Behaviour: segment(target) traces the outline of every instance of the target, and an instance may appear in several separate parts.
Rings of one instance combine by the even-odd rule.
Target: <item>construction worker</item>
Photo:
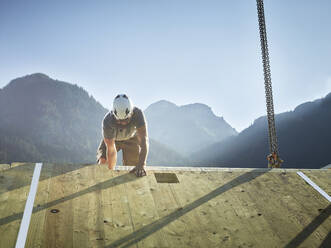
[[[113,104],[113,109],[105,115],[102,126],[103,128],[103,140],[101,140],[97,153],[97,160],[98,164],[108,164],[108,167],[111,171],[115,167],[117,160],[117,152],[122,150],[123,160],[123,165],[136,166],[129,172],[134,173],[139,177],[146,175],[145,167],[149,146],[149,142],[145,118],[143,112],[138,108],[134,106],[126,94],[120,94],[115,97]]]

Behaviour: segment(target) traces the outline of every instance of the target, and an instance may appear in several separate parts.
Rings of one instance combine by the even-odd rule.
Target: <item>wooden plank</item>
[[[0,172],[6,170],[10,168],[10,164],[0,164]]]
[[[133,180],[128,177],[127,171],[108,171],[108,175],[109,175],[113,183],[110,187],[104,188],[105,191],[102,194],[104,201],[110,201],[106,197],[110,197],[111,206],[112,212],[108,212],[110,205],[104,211],[104,217],[109,220],[111,215],[111,221],[106,222],[104,227],[105,235],[106,247],[120,247],[119,243],[123,243],[122,239],[124,239],[134,231],[132,221],[130,217],[130,211],[128,203],[128,198],[126,194],[125,186],[124,184],[128,181]],[[131,247],[137,247],[135,244]]]
[[[89,198],[89,194],[81,194],[74,198],[73,201],[73,247],[88,247],[89,243],[89,230],[88,221],[89,209],[88,204]],[[90,171],[88,167],[85,167],[80,169],[73,174],[73,178],[75,187],[75,191],[77,193],[86,191],[91,185],[90,174],[89,176]]]
[[[35,165],[34,163],[25,163],[24,166],[19,166],[14,168],[10,168],[1,172],[0,177],[0,182],[3,186],[4,187],[0,187],[0,194],[4,192],[8,192],[15,189],[26,186],[30,186],[33,172]],[[15,179],[15,184],[10,184],[10,180],[11,181]]]
[[[169,221],[177,221],[183,225],[185,225],[185,229],[186,235],[182,239],[185,243],[187,247],[203,247],[203,240],[200,234],[201,234],[202,230],[200,225],[200,221],[196,212],[190,210],[185,208],[201,196],[194,194],[192,190],[188,184],[185,175],[189,173],[191,175],[195,174],[195,171],[186,172],[182,173],[177,171],[169,171],[176,174],[179,180],[179,183],[169,184],[170,189],[173,197],[178,207],[178,215],[174,215]],[[170,242],[170,246],[172,245]]]
[[[105,245],[109,245],[111,241],[113,241],[116,239],[110,240],[107,238],[110,236],[114,236],[115,231],[116,227],[114,226],[113,219],[112,199],[111,195],[112,187],[103,187],[101,191],[101,202],[103,210],[103,221],[104,239],[104,243]],[[107,168],[107,166],[98,165],[97,169],[98,169],[100,174],[103,181],[104,182],[111,180],[112,175],[111,171]]]
[[[73,202],[73,237],[74,247],[104,247],[105,242],[104,227],[103,205],[101,196],[102,194],[103,185],[106,183],[103,175],[105,171],[99,171],[101,170],[99,166],[86,166],[74,172],[73,173],[73,178],[76,189],[74,193]]]
[[[192,176],[191,179],[195,183],[191,187],[192,189],[200,189],[209,200],[204,203],[193,211],[197,212],[201,225],[203,228],[204,246],[213,247],[251,247],[262,243],[266,240],[267,244],[271,247],[273,239],[265,236],[261,241],[256,235],[254,231],[262,228],[253,226],[251,217],[256,213],[255,207],[247,208],[248,204],[252,204],[252,200],[248,199],[244,202],[234,195],[245,185],[247,179],[242,172],[237,171],[233,172],[220,171],[218,172],[202,172],[199,174]],[[268,230],[264,230],[264,234],[268,234]]]
[[[206,216],[207,212],[203,210],[204,206],[210,204],[210,201],[200,201],[202,198],[210,193],[209,188],[207,191],[203,186],[201,189],[201,182],[197,182],[200,175],[201,171],[194,171],[188,172],[176,172],[178,179],[179,177],[180,184],[171,184],[170,187],[175,198],[178,203],[181,207],[184,214],[178,219],[185,223],[187,231],[186,238],[187,242],[186,247],[190,246],[195,247],[215,247],[214,241],[210,234],[211,233],[216,233],[217,229],[215,229],[214,225],[206,224]]]
[[[166,220],[167,217],[180,209],[181,209],[174,197],[172,191],[169,184],[157,183],[155,177],[153,176],[154,172],[152,171],[148,171],[149,176],[147,177],[151,193],[154,200],[154,203],[159,219],[160,224],[162,220]],[[164,246],[169,247],[187,247],[185,235],[186,237],[188,234],[186,224],[181,221],[175,219],[166,225],[162,228],[164,236],[165,236],[164,241]]]
[[[322,211],[328,207],[329,203],[315,190],[309,185],[305,183],[305,181],[295,173],[288,173],[284,174],[276,174],[272,175],[278,180],[278,185],[282,186],[275,192],[284,196],[280,202],[283,203],[292,214],[291,222],[296,222],[301,228],[293,235],[291,240],[299,234],[319,217]],[[306,239],[301,241],[303,246],[318,247],[326,237],[331,229],[331,218],[327,218],[323,223],[318,223],[317,228],[311,229],[311,233],[306,233]]]
[[[6,237],[1,239],[0,248],[14,247],[15,245],[25,206],[25,205],[30,188],[30,185],[12,190],[11,189],[15,187],[16,184],[20,184],[24,181],[31,180],[33,173],[33,164],[28,165],[14,175],[9,170],[2,173],[2,182],[0,186],[1,190],[0,199],[0,237]]]
[[[46,216],[44,234],[45,236],[43,240],[43,247],[73,247],[73,207],[72,200],[69,196],[73,194],[73,189],[75,189],[73,177],[71,173],[65,173],[65,169],[64,166],[73,166],[71,165],[58,165],[54,164],[54,173],[59,175],[51,178],[49,189],[49,201],[48,206],[46,210]],[[49,212],[53,209],[57,209],[61,212],[55,213]]]
[[[91,184],[90,187],[92,186],[96,188],[90,193],[85,196],[88,197],[87,208],[89,209],[87,217],[87,222],[89,233],[89,243],[88,247],[104,247],[105,245],[104,222],[103,224],[104,219],[102,203],[102,196],[101,191],[102,189],[100,184],[102,181],[100,170],[95,167],[89,167],[89,176]]]
[[[269,176],[276,173],[266,173],[251,181],[245,185],[247,194],[255,204],[258,214],[260,218],[264,218],[268,225],[265,225],[269,227],[267,231],[270,237],[273,233],[277,236],[272,236],[274,239],[279,240],[275,247],[283,247],[286,243],[293,235],[299,229],[299,225],[294,222],[288,222],[289,219],[292,218],[295,213],[289,211],[280,203],[282,195],[277,195],[274,193],[274,189],[280,186]]]
[[[331,169],[330,169],[326,171],[315,171],[317,170],[311,171],[303,171],[303,173],[307,176],[313,181],[323,190],[330,196],[331,196]]]
[[[169,186],[173,189],[173,193],[184,211],[189,210],[186,214],[181,217],[182,221],[186,223],[187,227],[187,232],[191,234],[187,238],[190,240],[189,245],[191,246],[206,247],[214,247],[218,245],[215,242],[213,235],[219,232],[221,227],[222,229],[222,224],[219,223],[218,227],[212,224],[207,224],[209,218],[209,221],[213,221],[211,216],[206,217],[206,214],[211,212],[208,209],[206,212],[206,208],[215,208],[214,202],[212,203],[213,196],[210,195],[211,191],[201,186],[199,180],[201,172],[196,172],[192,171],[190,172],[177,173],[180,183],[179,185],[175,184]],[[204,200],[204,197],[209,195],[211,196]],[[212,217],[217,218],[216,215]]]
[[[14,168],[20,166],[28,164],[24,162],[14,162],[12,163],[11,164],[11,168]]]
[[[257,173],[249,171],[243,173],[235,171],[230,173],[224,172],[209,172],[199,181],[199,185],[211,191],[219,187],[224,187],[224,183],[235,182],[239,177],[242,178],[242,184],[240,180],[232,185],[235,187],[230,188],[227,192],[214,198],[209,202],[216,207],[207,209],[208,205],[203,205],[200,211],[206,215],[206,224],[207,226],[210,219],[216,229],[223,221],[217,216],[217,211],[227,206],[233,209],[233,211],[227,211],[226,214],[229,219],[237,219],[238,222],[236,223],[238,231],[226,236],[220,237],[220,234],[216,232],[215,235],[210,235],[211,239],[215,240],[216,247],[226,245],[230,246],[257,247],[262,247],[268,245],[268,247],[278,247],[279,239],[271,230],[269,224],[256,208],[255,203],[247,194],[247,184],[251,183],[252,180],[259,180],[259,176],[263,174],[262,172]],[[230,221],[229,225],[232,226],[234,221]],[[229,244],[228,240],[232,240],[233,244]],[[253,174],[245,174],[247,173],[255,173]],[[245,177],[250,178],[252,179],[246,179]],[[221,215],[225,213],[218,213]],[[226,225],[225,228],[229,229]]]
[[[205,171],[201,169],[193,171],[167,170],[166,173],[177,173],[180,184],[156,183],[152,170],[147,177],[137,178],[126,171],[110,171],[105,167],[94,166],[66,167],[55,164],[52,176],[49,168],[42,172],[36,199],[27,241],[27,247],[240,247],[280,247],[295,244],[305,247],[318,247],[326,239],[331,226],[331,218],[320,218],[329,203],[299,177],[295,170],[261,171],[261,175],[252,180],[246,180],[244,174],[252,170],[225,170]],[[0,172],[0,236],[7,238],[1,239],[0,247],[12,247],[15,242],[25,204],[34,167],[30,163]],[[303,172],[328,192],[330,188],[330,175],[323,171],[308,171]],[[53,214],[48,211],[54,208],[60,209],[59,213]]]
[[[166,242],[164,238],[163,230],[158,230],[154,232],[154,229],[150,232],[143,232],[145,226],[149,226],[160,218],[155,208],[154,200],[151,194],[149,185],[148,181],[148,177],[154,176],[151,174],[149,174],[145,177],[138,178],[133,174],[129,174],[137,179],[125,184],[126,193],[128,198],[128,203],[130,211],[130,215],[133,225],[135,236],[132,241],[128,242],[133,244],[137,243],[139,247],[166,247]]]
[[[289,243],[303,228],[304,223],[306,223],[306,217],[304,214],[305,209],[294,199],[289,190],[290,188],[295,189],[295,186],[288,182],[281,182],[277,180],[277,177],[287,175],[288,173],[269,173],[258,178],[260,180],[255,180],[246,186],[249,188],[247,190],[249,195],[256,203],[256,207],[268,222],[272,230],[280,239],[278,245],[283,247]],[[293,174],[296,172],[290,172]]]
[[[29,229],[26,242],[26,247],[41,247],[45,236],[43,232],[44,232],[44,227],[46,214],[46,210],[45,205],[47,204],[49,196],[49,191],[50,179],[46,179],[48,180],[39,181],[38,188],[34,204],[33,212],[31,218]],[[43,169],[42,169],[40,177],[51,177],[51,172],[50,168],[53,166],[50,164],[43,164]],[[49,168],[45,170],[44,168]]]
[[[218,201],[214,198],[225,197],[227,192],[219,192],[216,190],[204,187],[203,178],[204,172],[195,172],[187,172],[177,173],[180,183],[179,185],[175,184],[172,184],[173,192],[183,209],[184,215],[179,218],[187,225],[189,235],[189,245],[195,247],[219,247],[220,242],[224,240],[221,244],[227,247],[235,244],[234,239],[231,239],[239,229],[239,221],[236,221],[236,217],[232,208],[228,206],[222,208],[218,208]],[[220,189],[216,185],[215,189]],[[232,219],[227,219],[229,215]]]

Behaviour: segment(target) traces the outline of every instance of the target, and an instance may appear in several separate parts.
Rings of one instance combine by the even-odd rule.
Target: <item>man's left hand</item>
[[[138,177],[146,176],[147,174],[143,166],[137,166],[131,170],[130,169],[130,173],[136,173],[134,174]]]

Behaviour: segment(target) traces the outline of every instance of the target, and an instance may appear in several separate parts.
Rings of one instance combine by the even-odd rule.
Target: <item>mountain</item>
[[[1,142],[1,160],[12,161],[27,161],[32,162],[36,161],[53,162],[70,162],[75,163],[95,161],[95,152],[98,146],[98,142],[101,138],[101,123],[103,116],[108,111],[82,88],[72,84],[51,79],[46,75],[37,73],[13,80],[1,90],[0,99],[0,114],[2,118],[0,122]]]
[[[101,123],[104,116],[108,111],[81,87],[68,83],[52,79],[40,72],[13,80],[0,91],[0,163],[8,163],[16,161],[66,163],[94,163],[97,149],[101,136]],[[145,110],[150,138],[150,153],[147,161],[149,165],[213,166],[230,167],[266,167],[266,156],[269,152],[267,122],[266,116],[256,119],[252,125],[239,134],[221,117],[216,117],[208,105],[200,104],[192,104],[181,106],[162,100],[151,105]],[[280,155],[285,161],[282,167],[289,168],[320,168],[331,163],[331,93],[324,98],[311,102],[303,103],[292,111],[275,115]]]
[[[162,100],[150,105],[144,112],[148,123],[149,136],[163,144],[165,144],[183,156],[187,156],[191,153],[209,145],[223,140],[231,136],[237,135],[237,131],[233,128],[221,117],[216,116],[207,105],[198,103],[180,106],[178,106],[168,101]]]
[[[275,117],[280,157],[285,161],[282,167],[287,168],[320,168],[331,163],[331,93],[324,98],[311,102],[304,103],[295,108],[294,111],[278,114]],[[226,167],[266,167],[266,157],[269,152],[267,120],[266,115],[254,121],[253,125],[243,131],[237,136],[214,144],[192,155],[192,159],[199,162],[199,164],[206,165]]]
[[[41,162],[66,163],[94,163],[96,159],[96,151],[101,138],[101,124],[104,116],[108,111],[81,87],[68,83],[52,79],[45,74],[37,73],[13,80],[0,91],[0,163],[10,163],[16,161]],[[177,153],[166,146],[152,139],[151,139],[150,152],[147,162],[151,165],[182,165],[187,163],[187,160]],[[115,95],[115,93],[109,95]]]

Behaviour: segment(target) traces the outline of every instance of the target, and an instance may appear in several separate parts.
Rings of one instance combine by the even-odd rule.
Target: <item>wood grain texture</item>
[[[134,232],[136,232],[137,236],[129,241],[128,239],[128,244],[133,244],[137,243],[138,247],[165,247],[165,242],[163,230],[157,230],[156,232],[150,233],[146,232],[146,235],[141,231],[145,229],[143,228],[152,224],[159,219],[158,213],[157,213],[153,197],[151,193],[148,181],[148,177],[152,177],[149,175],[146,177],[142,177],[130,182],[125,184],[125,191],[128,198],[128,204],[129,210]],[[136,175],[131,174],[132,178]]]
[[[158,184],[154,176],[153,177],[153,172],[149,172],[148,181],[150,189],[151,194],[153,198],[154,204],[159,218],[158,222],[161,224],[162,220],[166,220],[169,215],[181,209],[181,207],[173,195],[172,190],[169,184],[161,183],[163,184]],[[176,219],[163,227],[162,227],[164,238],[164,243],[161,245],[164,247],[171,247],[169,242],[171,242],[171,245],[175,247],[185,247],[185,235],[187,232],[186,224],[181,221],[183,220]]]
[[[161,169],[148,171],[148,176],[139,178],[125,170],[110,171],[106,166],[90,165],[57,165],[47,164],[42,172],[30,225],[26,247],[104,247],[108,248],[113,247],[318,247],[327,241],[331,225],[331,205],[315,190],[296,174],[296,170],[268,170],[240,169],[206,170],[202,169],[182,170]],[[33,166],[27,164],[1,171],[0,177],[0,232],[1,238],[0,247],[12,247],[15,242],[29,187],[28,182],[32,178]],[[326,191],[330,191],[331,170],[304,170],[305,174]],[[179,183],[157,183],[153,172],[176,173]],[[50,209],[59,209],[60,213],[51,213]]]
[[[323,190],[330,196],[331,196],[331,173],[327,173],[323,171],[304,171],[303,173],[307,176]],[[328,170],[331,171],[331,169]]]
[[[45,222],[47,208],[46,210],[45,206],[48,201],[49,197],[49,193],[50,179],[47,180],[39,181],[36,195],[39,196],[35,198],[34,205],[32,213],[28,232],[26,242],[26,247],[31,247],[38,248],[42,246],[45,236],[43,231]],[[42,168],[40,178],[46,176],[52,176],[47,174],[51,174],[51,171],[43,169]],[[52,166],[49,163],[48,165],[43,165],[43,168]]]
[[[75,189],[74,184],[73,175],[69,172],[51,178],[49,189],[49,197],[46,210],[45,226],[44,231],[44,240],[43,247],[52,247],[56,248],[65,247],[73,247],[73,201],[70,195],[72,195]],[[57,172],[64,172],[64,165],[54,165],[54,174],[60,174]],[[57,213],[51,213],[51,209],[56,209],[60,211]]]
[[[251,181],[247,180],[233,184],[234,187],[229,188],[229,190],[209,201],[209,204],[215,207],[213,209],[207,208],[208,204],[201,212],[206,217],[206,226],[214,226],[214,230],[219,226],[223,227],[209,234],[210,238],[213,242],[213,247],[233,247],[237,246],[248,247],[253,247],[260,244],[270,244],[269,247],[278,247],[271,244],[277,244],[279,240],[270,230],[269,226],[265,219],[256,208],[255,203],[248,195],[248,184],[251,184],[253,180],[259,180],[253,177]],[[235,180],[239,177],[245,178],[246,172],[222,173],[209,173],[207,176],[208,180],[206,180],[202,177],[200,177],[200,183],[206,190],[214,190],[236,181]],[[208,221],[214,223],[208,225]]]
[[[111,206],[112,211],[105,213],[108,221],[105,225],[105,229],[106,247],[120,247],[126,243],[126,237],[134,232],[134,229],[131,216],[130,209],[128,202],[128,197],[126,193],[125,184],[133,179],[127,172],[123,171],[108,171],[109,178],[111,178],[107,180],[112,180],[111,187],[107,188],[108,189],[103,196],[103,197],[107,197],[107,192],[111,205],[107,209]],[[137,247],[136,244],[131,247]]]
[[[34,164],[26,164],[17,170],[9,169],[1,173],[0,190],[0,235],[1,239],[0,246],[2,248],[15,247],[17,237],[24,211],[25,205],[28,195],[30,189],[30,185],[19,187],[17,189],[16,185],[22,182],[30,181],[31,183],[34,168]]]
[[[10,164],[0,164],[0,172],[6,170],[10,168]]]
[[[299,227],[292,239],[299,235],[305,238],[301,243],[301,245],[310,247],[319,246],[326,237],[331,229],[331,216],[325,219],[321,218],[322,211],[331,206],[327,200],[295,173],[287,173],[285,174],[276,174],[271,175],[278,180],[278,184],[283,185],[275,192],[279,194],[280,202],[287,210],[291,215],[289,219],[292,223],[296,223]],[[288,183],[283,183],[284,181],[288,181]]]

